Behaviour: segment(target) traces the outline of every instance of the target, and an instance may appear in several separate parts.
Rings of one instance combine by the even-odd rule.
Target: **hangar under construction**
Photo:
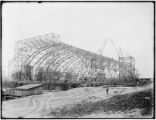
[[[51,33],[40,36],[29,38],[16,42],[15,53],[16,53],[13,60],[9,70],[10,70],[10,75],[12,80],[13,79],[19,81],[53,81],[58,82],[62,80],[73,81],[81,81],[85,80],[86,81],[103,82],[104,80],[113,79],[134,79],[139,76],[137,76],[137,71],[135,68],[135,63],[134,65],[135,59],[131,56],[127,57],[119,56],[119,57],[118,61],[112,58],[106,57],[100,54],[96,54],[64,43],[59,40],[59,36],[52,33]]]

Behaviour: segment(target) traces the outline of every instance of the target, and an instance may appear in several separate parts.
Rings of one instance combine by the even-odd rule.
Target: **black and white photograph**
[[[75,2],[65,1],[19,2],[17,1],[7,2],[1,2],[2,12],[1,18],[2,20],[2,34],[1,49],[2,53],[1,58],[2,62],[1,93],[1,119],[31,119],[37,118],[46,119],[51,119],[58,118],[62,119],[67,118],[85,119],[89,118],[100,119],[104,118],[111,119],[141,119],[145,118],[150,119],[155,119],[155,61],[155,1],[113,1],[89,1],[79,1]]]

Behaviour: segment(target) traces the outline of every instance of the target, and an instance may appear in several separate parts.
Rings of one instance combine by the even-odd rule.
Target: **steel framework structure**
[[[121,73],[125,75],[123,76],[129,76],[130,72],[128,71],[133,71],[135,66],[131,66],[127,64],[122,60],[120,59],[119,61],[114,59],[110,58],[97,54],[69,45],[59,41],[59,36],[52,33],[42,35],[37,37],[33,37],[28,39],[21,40],[17,42],[16,41],[16,45],[15,49],[16,53],[13,60],[13,72],[15,72],[19,70],[22,70],[25,65],[31,65],[33,68],[33,76],[41,67],[47,70],[51,69],[49,70],[64,72],[69,72],[76,75],[90,77],[94,77],[99,73],[105,74],[106,78],[119,78],[119,72],[123,71]]]

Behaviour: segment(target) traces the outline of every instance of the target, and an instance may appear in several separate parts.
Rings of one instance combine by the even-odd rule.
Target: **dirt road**
[[[115,95],[120,94],[124,94],[143,90],[149,88],[149,87],[144,88],[140,87],[115,87],[109,88],[109,93],[107,96],[106,92],[106,88],[100,87],[85,87],[81,88],[77,88],[66,91],[52,92],[47,92],[41,95],[35,95],[17,99],[6,101],[5,100],[2,104],[2,113],[3,117],[10,118],[17,118],[21,117],[26,118],[39,118],[43,117],[43,118],[47,117],[48,118],[52,109],[60,108],[66,105],[70,104],[71,105],[80,102],[85,99],[86,100],[94,102],[105,99],[107,99]]]

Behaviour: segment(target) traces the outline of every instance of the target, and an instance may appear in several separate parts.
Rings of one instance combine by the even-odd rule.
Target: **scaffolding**
[[[73,74],[71,75],[76,75],[86,77],[95,77],[100,74],[101,75],[105,76],[105,78],[118,78],[132,76],[135,74],[135,65],[134,63],[135,61],[133,57],[121,57],[120,56],[119,61],[105,56],[87,51],[61,42],[60,39],[59,35],[55,35],[54,33],[50,33],[48,34],[35,37],[34,37],[19,41],[16,44],[16,53],[13,61],[14,69],[13,71],[14,73],[18,71],[24,71],[26,65],[32,67],[32,73],[33,79],[35,79],[34,75],[37,73],[40,68],[42,68],[46,71],[58,71],[63,73],[65,72]]]
[[[135,58],[131,56],[127,56],[129,57],[119,57],[119,62],[120,62],[119,66],[120,64],[119,69],[119,79],[124,79],[128,78],[129,79],[133,79],[137,77],[136,71],[137,73],[137,71],[135,67]],[[124,64],[124,66],[120,65],[123,64]]]

